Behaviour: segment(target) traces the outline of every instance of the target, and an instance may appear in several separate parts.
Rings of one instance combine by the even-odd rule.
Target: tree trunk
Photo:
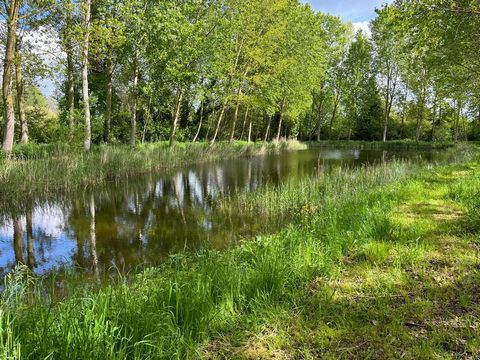
[[[106,78],[106,105],[105,112],[104,135],[104,142],[108,143],[110,140],[111,118],[112,118],[112,86],[113,66],[111,56],[109,53],[106,60],[106,74],[105,72]]]
[[[318,117],[317,132],[316,140],[319,141],[321,140],[321,130],[322,120],[323,102],[323,98],[322,98],[319,105],[318,113]]]
[[[455,118],[455,122],[454,127],[455,125],[454,132],[454,141],[457,142],[459,141],[459,125],[460,121],[462,104],[460,100],[457,100],[457,110]]]
[[[5,4],[7,12],[7,36],[5,48],[4,64],[2,84],[2,94],[4,109],[4,120],[3,143],[2,147],[5,152],[11,152],[13,146],[14,136],[15,116],[14,103],[12,91],[12,76],[13,66],[15,58],[16,36],[19,18],[20,0],[11,0],[9,5]]]
[[[387,87],[385,99],[385,106],[384,123],[384,127],[382,141],[385,143],[387,140],[388,124],[389,116],[389,112],[388,110],[390,106],[389,104],[390,100],[390,77],[388,77],[387,80]]]
[[[216,139],[217,138],[221,123],[223,119],[226,108],[227,103],[226,100],[225,100],[222,106],[222,108],[219,116],[218,119],[215,130],[214,135],[210,143],[212,145],[215,143]]]
[[[333,127],[333,124],[336,118],[336,115],[338,107],[340,100],[340,96],[341,96],[339,91],[337,91],[335,97],[334,103],[334,107],[332,113],[332,115],[330,119],[329,130],[329,140],[331,140]]]
[[[234,117],[231,130],[230,138],[229,142],[231,143],[234,141],[234,137],[235,133],[236,125],[238,119],[238,115],[240,106],[240,102],[241,88],[239,88],[239,90],[237,94],[237,101],[234,114]]]
[[[321,127],[322,115],[324,98],[323,93],[325,85],[325,82],[322,82],[321,88],[320,91],[320,101],[318,111],[318,115],[317,134],[317,141],[320,141],[321,135]]]
[[[66,21],[65,36],[64,40],[66,43],[67,76],[67,101],[68,117],[69,131],[70,139],[73,139],[74,127],[74,106],[75,108],[74,99],[74,70],[73,49],[72,38],[70,33],[72,30],[72,4],[71,0],[68,0],[68,3],[65,4],[66,12]]]
[[[131,125],[130,144],[133,149],[136,145],[136,126],[137,118],[136,120],[137,114],[137,96],[138,74],[138,52],[139,51],[135,50],[133,76],[133,99],[131,119]]]
[[[24,83],[22,74],[21,63],[21,58],[19,53],[19,49],[17,47],[17,61],[15,61],[16,88],[17,92],[17,104],[19,119],[20,123],[21,133],[20,143],[28,143],[28,125],[27,120],[25,115],[24,94]]]
[[[270,116],[268,122],[264,138],[264,142],[267,142],[270,129],[272,118],[274,116]]]
[[[280,140],[281,130],[283,118],[284,109],[286,104],[286,98],[284,97],[281,104],[280,111],[279,123],[277,132],[276,139],[277,143]]]
[[[85,151],[90,151],[91,145],[91,121],[89,101],[89,94],[88,71],[88,60],[90,27],[91,5],[91,0],[85,0],[84,29],[84,35],[82,53],[82,85],[83,105],[84,109],[85,129],[85,134],[84,147]]]
[[[249,124],[248,139],[248,143],[252,142],[251,141],[252,126],[252,122],[250,118]]]
[[[197,139],[200,133],[203,121],[204,104],[202,100],[200,111],[200,116],[199,125],[197,129],[196,133],[192,142],[196,142]]]
[[[242,140],[244,133],[247,119],[248,119],[249,108],[247,108],[245,112],[245,114],[242,127],[242,131],[240,136],[240,140]]]
[[[182,89],[178,86],[177,91],[175,105],[173,114],[172,115],[172,121],[169,140],[169,147],[172,147],[174,143],[175,139],[175,134],[178,121],[180,114],[181,104],[183,97],[183,93]]]

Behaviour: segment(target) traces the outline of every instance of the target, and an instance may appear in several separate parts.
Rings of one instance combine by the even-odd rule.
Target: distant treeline
[[[353,26],[334,16],[317,12],[295,0],[94,0],[7,0],[1,11],[6,19],[3,29],[4,68],[2,85],[4,124],[2,132],[4,150],[11,151],[14,142],[55,142],[83,143],[87,151],[92,144],[152,142],[162,140],[176,141],[261,140],[296,138],[303,140],[383,140],[452,141],[480,139],[480,111],[479,50],[480,6],[469,0],[398,0],[377,10],[377,17],[371,22],[369,31],[355,31]],[[59,79],[58,111],[52,111],[38,89],[37,82],[43,78]],[[59,40],[58,61],[44,62],[39,54],[39,40],[46,34]]]

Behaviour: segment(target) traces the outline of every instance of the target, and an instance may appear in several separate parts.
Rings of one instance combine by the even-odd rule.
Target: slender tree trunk
[[[239,86],[239,90],[237,94],[237,101],[235,109],[233,121],[230,135],[230,139],[229,141],[231,144],[234,140],[236,125],[238,119],[238,115],[240,106],[240,101],[241,89]]]
[[[150,96],[149,99],[148,106],[144,113],[144,126],[142,132],[142,138],[141,140],[142,144],[144,143],[146,138],[147,128],[148,125],[152,119],[151,112],[151,108],[152,96]]]
[[[74,106],[75,108],[74,99],[74,80],[75,82],[74,73],[73,46],[71,33],[72,29],[72,6],[73,8],[72,0],[68,0],[65,4],[66,18],[66,27],[64,30],[64,40],[66,44],[67,75],[67,101],[68,117],[69,131],[70,139],[73,139],[74,127]]]
[[[223,119],[224,115],[226,109],[227,101],[225,100],[222,106],[221,112],[220,112],[216,126],[215,130],[214,135],[210,143],[212,145],[215,143],[216,139],[217,138],[221,123]]]
[[[421,98],[419,102],[419,111],[417,119],[416,130],[416,142],[420,141],[422,125],[423,125],[424,110],[426,97],[426,87],[425,84],[422,88],[421,94]]]
[[[336,118],[336,115],[338,107],[340,101],[340,97],[341,95],[339,91],[337,91],[335,95],[334,106],[330,120],[329,129],[329,140],[331,140],[333,128],[333,124]]]
[[[110,140],[111,118],[112,118],[112,86],[113,66],[111,56],[111,54],[108,54],[106,60],[106,67],[105,71],[106,81],[106,105],[105,112],[104,135],[104,142],[108,143]]]
[[[181,104],[183,97],[183,92],[182,88],[178,87],[177,90],[175,105],[173,114],[172,115],[172,121],[169,140],[169,146],[172,147],[174,143],[175,139],[175,134],[177,125],[180,115]]]
[[[459,141],[459,126],[461,114],[462,102],[459,100],[457,100],[457,109],[455,118],[454,131],[454,141],[457,142]]]
[[[390,78],[388,75],[387,80],[387,87],[385,99],[385,105],[384,124],[383,134],[382,141],[385,143],[387,141],[388,123],[389,119],[390,97]]]
[[[6,26],[7,24],[7,37],[5,47],[4,66],[2,84],[2,94],[4,109],[4,120],[3,143],[2,147],[4,151],[9,152],[12,150],[13,146],[14,136],[15,116],[14,103],[12,91],[12,76],[13,66],[15,58],[16,36],[19,18],[20,0],[10,0],[10,3],[5,3],[6,7],[7,17]]]
[[[248,143],[252,142],[251,141],[252,127],[252,122],[250,118],[249,123],[248,139]]]
[[[322,114],[323,109],[324,95],[323,93],[325,85],[325,82],[322,82],[321,88],[320,91],[320,101],[318,111],[318,115],[317,134],[317,141],[320,141],[321,135]]]
[[[90,151],[91,145],[91,121],[89,101],[89,94],[88,71],[88,67],[89,63],[88,59],[89,45],[90,28],[91,6],[91,0],[85,0],[84,7],[85,5],[84,14],[84,36],[82,50],[82,82],[83,104],[84,109],[85,129],[85,134],[84,147],[85,151]]]
[[[133,149],[136,145],[136,140],[137,106],[137,96],[138,74],[138,52],[139,51],[135,50],[134,62],[133,67],[133,90],[132,88],[133,94],[133,99],[131,119],[131,125],[130,144]]]
[[[210,131],[212,127],[212,119],[215,119],[216,115],[216,111],[215,108],[214,108],[211,114],[212,115],[209,115],[208,119],[207,123],[208,121],[207,129],[205,137],[205,141],[208,142]]]
[[[270,116],[268,122],[264,138],[264,142],[267,142],[270,129],[272,118],[274,116]]]
[[[15,63],[16,87],[17,93],[17,105],[20,124],[21,134],[20,143],[27,144],[29,139],[28,132],[28,125],[25,113],[24,98],[24,83],[22,74],[21,63],[21,58],[19,53],[19,49],[17,47],[17,60]]]
[[[242,129],[240,137],[240,140],[244,139],[243,138],[244,133],[246,124],[248,118],[249,108],[246,108],[245,114],[243,122]]]
[[[284,97],[281,104],[280,111],[279,123],[276,138],[277,143],[280,139],[281,134],[281,130],[283,119],[284,110],[286,103],[286,97]]]
[[[316,137],[317,141],[320,141],[321,139],[321,130],[322,120],[323,102],[323,96],[322,99],[320,101],[318,112],[318,117],[317,132]]]
[[[198,127],[195,135],[192,142],[196,142],[197,139],[200,133],[203,121],[204,105],[203,101],[202,100],[200,111],[200,118]]]

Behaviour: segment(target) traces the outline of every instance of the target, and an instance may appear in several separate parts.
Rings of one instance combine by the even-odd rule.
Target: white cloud
[[[366,21],[362,21],[364,22],[356,22],[352,23],[353,27],[355,31],[356,32],[361,30],[365,36],[366,35],[369,39],[371,36],[370,22]]]

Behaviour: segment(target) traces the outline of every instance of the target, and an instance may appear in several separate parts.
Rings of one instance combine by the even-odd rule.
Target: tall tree
[[[13,69],[16,53],[17,30],[19,19],[19,14],[21,2],[20,0],[4,0],[4,2],[6,13],[7,36],[5,50],[2,84],[2,96],[4,108],[4,120],[3,143],[2,147],[4,151],[8,152],[12,151],[14,139],[15,114],[12,84],[13,82]]]

